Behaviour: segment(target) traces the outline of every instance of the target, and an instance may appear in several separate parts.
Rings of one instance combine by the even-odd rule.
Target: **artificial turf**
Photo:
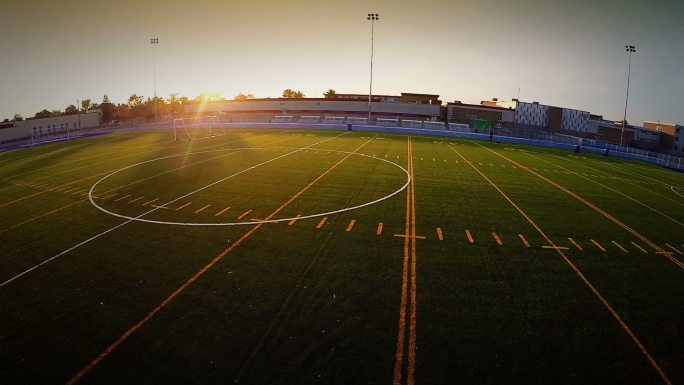
[[[684,176],[658,167],[623,160],[540,148],[460,139],[363,132],[237,129],[221,136],[173,143],[165,131],[123,132],[0,154],[0,383],[65,383],[81,372],[80,383],[223,383],[268,384],[351,383],[388,384],[396,380],[397,350],[402,351],[401,383],[407,382],[409,361],[414,361],[416,383],[641,383],[684,382],[684,215]],[[403,279],[415,282],[415,300],[407,298],[405,328],[415,305],[414,342],[407,329],[404,349],[398,349]],[[293,221],[295,217],[340,210],[381,199],[400,190],[396,195],[359,209]],[[255,224],[236,226],[188,226],[179,224],[214,224],[251,221]],[[127,218],[115,217],[93,207],[87,195],[92,186],[92,200],[101,208]],[[144,223],[126,217],[178,224]],[[267,219],[285,219],[278,223],[259,223]],[[409,172],[413,184],[403,189]]]

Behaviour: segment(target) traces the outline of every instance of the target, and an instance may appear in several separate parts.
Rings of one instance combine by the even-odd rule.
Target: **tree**
[[[81,101],[81,106],[83,111],[87,111],[91,109],[93,106],[91,99],[85,99]]]
[[[128,99],[128,106],[133,109],[142,105],[144,100],[143,96],[139,96],[135,94],[132,94]]]
[[[337,98],[338,96],[337,92],[333,89],[329,89],[323,94],[326,99],[330,99]]]
[[[180,103],[180,99],[178,97],[178,93],[172,93],[168,95],[170,96],[165,100],[168,102],[170,111],[173,120],[174,117],[176,112],[181,112],[182,107]]]
[[[234,100],[242,100],[253,99],[255,98],[253,94],[249,93],[248,94],[240,93],[234,97]]]
[[[287,98],[304,98],[305,96],[303,92],[298,90],[296,91],[293,90],[288,88],[283,91],[283,93],[282,97]]]
[[[128,102],[127,104],[130,110],[132,110],[138,117],[142,119],[144,111],[144,100],[143,96],[139,96],[135,94],[133,94],[128,98]]]
[[[19,121],[23,121],[24,119],[22,115],[17,113],[16,113],[13,118],[12,120],[16,122]]]
[[[58,117],[63,115],[63,113],[59,110],[52,110],[50,113],[50,117]]]
[[[73,115],[78,113],[78,110],[76,106],[74,105],[70,105],[65,108],[64,115]]]
[[[47,118],[51,116],[51,112],[46,109],[41,110],[43,111],[37,112],[34,116],[34,118],[39,119],[43,118]]]
[[[194,99],[195,102],[200,102],[204,103],[212,101],[224,100],[223,99],[218,92],[203,92]]]

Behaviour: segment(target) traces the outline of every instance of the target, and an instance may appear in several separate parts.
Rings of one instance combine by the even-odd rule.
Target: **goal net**
[[[208,138],[227,134],[225,128],[218,116],[206,116],[202,117],[178,118],[173,120],[173,127],[174,141],[178,141],[179,137],[183,137],[190,141]]]

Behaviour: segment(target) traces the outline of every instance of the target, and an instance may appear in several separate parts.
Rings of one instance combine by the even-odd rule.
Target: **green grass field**
[[[646,164],[556,150],[466,140],[356,132],[277,130],[231,130],[227,135],[190,142],[172,142],[169,132],[125,132],[0,154],[0,384],[54,384],[71,382],[101,384],[498,384],[503,383],[576,384],[684,384],[684,175]]]

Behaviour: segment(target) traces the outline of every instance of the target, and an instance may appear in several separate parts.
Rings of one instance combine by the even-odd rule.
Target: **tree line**
[[[34,114],[34,116],[26,119],[37,119],[79,114],[94,110],[101,110],[103,122],[112,122],[136,120],[147,121],[154,119],[156,113],[158,117],[172,117],[183,112],[183,104],[227,100],[218,93],[203,92],[194,99],[190,99],[177,93],[171,93],[167,98],[155,97],[145,97],[141,95],[132,94],[125,103],[112,103],[106,93],[103,98],[101,103],[96,103],[89,99],[80,100],[80,107],[73,104],[66,106],[64,110],[54,109],[50,110],[44,109]],[[306,98],[305,94],[301,91],[288,88],[282,92],[282,98]],[[240,100],[257,99],[252,93],[245,94],[241,92],[232,99]],[[329,89],[323,93],[325,98],[336,98],[339,94],[333,89]],[[22,115],[16,113],[10,121],[21,121],[25,119]],[[4,119],[8,123],[11,119]]]

